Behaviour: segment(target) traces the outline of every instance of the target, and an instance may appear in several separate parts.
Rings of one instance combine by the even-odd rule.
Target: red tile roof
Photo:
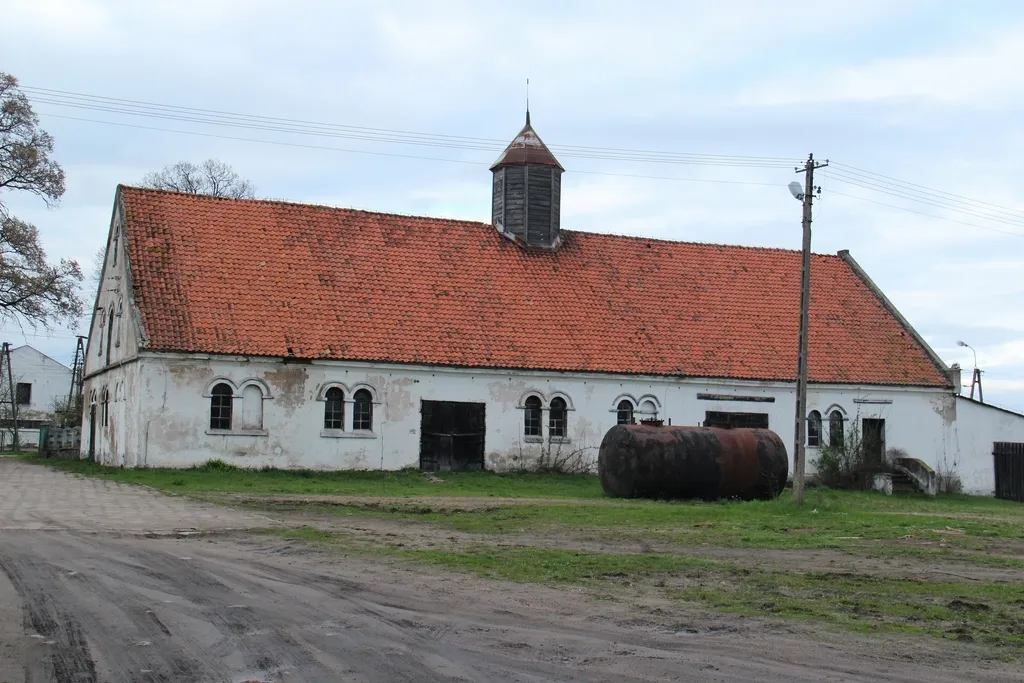
[[[485,367],[754,379],[794,379],[796,366],[800,254],[795,251],[688,243],[568,231],[558,252],[527,253],[484,223],[397,215],[268,201],[218,199],[121,186],[134,291],[149,350],[234,354],[320,358]],[[841,257],[813,256],[809,377],[816,382],[944,386],[949,383],[929,354]]]

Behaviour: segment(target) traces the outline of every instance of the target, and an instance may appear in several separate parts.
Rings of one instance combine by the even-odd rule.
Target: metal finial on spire
[[[529,77],[526,80],[526,124],[530,126],[529,98]]]

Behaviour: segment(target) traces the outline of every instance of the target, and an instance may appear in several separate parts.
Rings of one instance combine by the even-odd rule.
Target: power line
[[[271,132],[358,140],[368,142],[425,146],[458,150],[495,152],[505,147],[504,141],[496,139],[367,127],[274,117],[164,104],[51,89],[22,86],[23,90],[34,93],[36,100],[45,104],[126,115]],[[833,167],[822,174],[837,181],[913,202],[1005,225],[1024,227],[1024,211],[949,193],[834,161]],[[550,145],[564,156],[579,158],[648,163],[760,168],[789,167],[793,160],[784,157],[699,154],[575,145]],[[166,128],[48,113],[52,117],[140,129],[256,143],[380,156],[478,165],[485,162],[262,139]],[[775,183],[574,170],[582,174],[744,185],[776,186],[782,183]],[[944,217],[833,190],[836,194],[929,217],[1014,236],[1022,234]]]
[[[891,204],[841,192],[833,189],[828,189],[829,194],[842,196],[908,212],[936,219],[955,223],[980,229],[1017,237],[1024,238],[1024,234],[976,224],[920,211],[906,207]]]
[[[477,166],[486,165],[487,162],[470,160],[423,156],[336,147],[224,135],[151,126],[70,116],[45,112],[39,112],[44,115],[56,118],[139,129],[229,140],[310,149],[411,159],[466,164]],[[762,186],[782,186],[782,183],[769,183],[761,182],[695,178],[589,171],[569,169],[573,173],[619,177],[630,177],[648,179],[676,180],[681,181]]]
[[[856,175],[862,174],[879,178],[894,183],[934,193],[969,202],[981,204],[1008,212],[1024,216],[1024,211],[951,193],[921,185],[901,180],[885,175],[862,169],[833,161],[832,166],[846,169],[850,173]]]
[[[481,165],[485,162],[422,156],[351,149],[241,137],[140,125],[69,116],[51,113],[46,115],[57,118],[139,129],[229,140],[311,149],[373,155],[475,165]],[[829,189],[829,193],[937,219],[994,232],[1024,238],[1024,234],[980,225],[920,211],[901,206],[878,201]],[[680,177],[588,171],[570,169],[572,173],[634,178],[749,185],[760,186],[783,186],[783,183],[771,183],[714,179],[680,178]]]
[[[0,334],[11,335],[21,337],[37,339],[72,339],[77,338],[78,334],[68,330],[64,330],[48,333],[28,332],[20,330],[6,329],[0,329]]]
[[[1014,226],[1024,227],[1024,217],[1013,219],[989,213],[984,209],[965,209],[955,205],[926,196],[922,196],[877,182],[869,182],[836,174],[835,172],[825,172],[824,175],[840,182],[896,197],[974,217]]]
[[[39,103],[126,115],[211,125],[324,137],[332,137],[385,143],[498,152],[507,144],[495,139],[421,133],[306,121],[193,108],[25,87],[26,91],[39,93],[33,98]],[[583,158],[670,164],[754,167],[787,167],[794,163],[792,159],[780,157],[714,155],[571,145],[550,145],[564,157]]]

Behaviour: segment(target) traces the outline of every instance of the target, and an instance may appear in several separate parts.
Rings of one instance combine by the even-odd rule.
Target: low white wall
[[[719,381],[549,372],[513,373],[496,371],[350,363],[328,361],[305,364],[258,359],[145,354],[138,362],[92,379],[91,387],[119,375],[128,392],[98,442],[98,459],[116,464],[182,467],[219,457],[240,466],[325,469],[395,469],[419,465],[421,400],[481,402],[486,405],[486,467],[501,471],[536,459],[544,449],[564,453],[581,452],[594,461],[602,436],[616,423],[615,404],[624,397],[636,403],[651,399],[658,407],[658,418],[680,425],[703,423],[706,411],[767,413],[770,427],[782,437],[792,458],[794,421],[792,385],[774,382]],[[886,447],[899,447],[934,466],[942,451],[944,429],[954,418],[953,398],[938,390],[813,385],[809,393],[809,408],[821,411],[827,428],[827,413],[836,405],[846,414],[846,427],[866,417],[886,419]],[[239,395],[235,404],[236,416],[242,413],[241,391],[247,383],[264,391],[262,430],[226,434],[210,429],[210,390],[219,381],[227,381]],[[348,433],[323,434],[325,387],[335,382],[344,386],[348,399],[359,386],[373,390],[375,400],[373,433],[351,433],[351,403],[346,404]],[[550,440],[545,409],[541,442],[525,437],[522,403],[531,392],[541,395],[545,407],[556,394],[569,403],[568,440]],[[700,394],[758,397],[764,401],[706,400]],[[88,423],[83,429],[83,452],[87,449]],[[809,448],[808,461],[815,459],[817,449]]]
[[[995,490],[993,447],[994,442],[1024,442],[1024,416],[970,400],[959,396],[956,401],[957,417],[956,422],[949,431],[949,450],[944,463],[939,464],[955,471],[960,475],[966,493],[993,495]]]

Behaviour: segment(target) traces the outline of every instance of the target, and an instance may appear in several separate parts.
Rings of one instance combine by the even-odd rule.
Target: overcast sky
[[[917,189],[846,168],[845,183],[826,171],[815,222],[814,251],[827,253],[847,248],[944,359],[963,364],[968,382],[974,357],[955,343],[961,338],[976,348],[988,401],[1024,412],[1024,3],[873,0],[686,2],[288,2],[7,0],[0,9],[1,67],[27,86],[205,109],[383,129],[510,140],[522,125],[527,76],[534,127],[548,144],[724,155],[805,158],[807,154],[921,186]],[[353,140],[165,120],[37,103],[44,126],[56,139],[56,157],[67,171],[67,194],[54,211],[31,197],[4,196],[15,215],[38,224],[49,256],[77,258],[89,272],[93,255],[106,239],[115,187],[178,160],[222,159],[254,183],[260,196],[394,212],[489,220],[489,166],[498,152]],[[564,157],[563,227],[579,230],[799,249],[801,210],[784,186],[797,177],[788,169]],[[7,323],[3,338],[33,345],[68,364],[74,352],[73,329],[26,336]]]

